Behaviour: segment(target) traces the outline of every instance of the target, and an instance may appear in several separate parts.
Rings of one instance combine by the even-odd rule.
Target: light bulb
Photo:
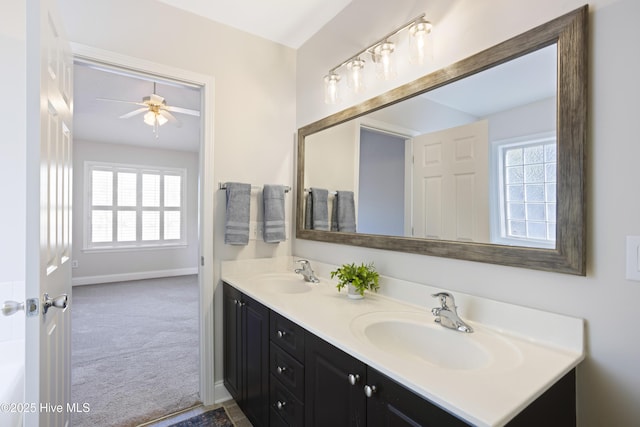
[[[365,61],[359,58],[355,58],[346,65],[348,72],[348,78],[347,83],[348,87],[352,89],[354,93],[360,93],[364,89],[363,74],[363,70]]]
[[[409,29],[410,39],[409,37],[410,60],[411,63],[420,65],[424,64],[427,53],[427,49],[428,37],[431,32],[432,26],[430,22],[421,19],[421,20],[415,22]]]
[[[394,43],[386,41],[375,46],[373,50],[373,58],[377,65],[378,76],[384,80],[389,80],[395,77],[395,69],[391,55],[395,49]]]
[[[341,76],[333,72],[331,72],[324,77],[324,98],[326,104],[335,104],[339,102],[339,95],[338,84],[341,78]]]

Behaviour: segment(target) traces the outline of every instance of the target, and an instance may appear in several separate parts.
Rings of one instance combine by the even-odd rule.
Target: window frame
[[[160,249],[172,249],[187,246],[187,197],[186,193],[187,181],[187,168],[94,161],[84,161],[83,249],[84,252],[141,250]],[[111,205],[92,205],[92,198],[93,178],[91,173],[95,170],[111,171],[113,180]],[[92,242],[92,220],[93,210],[103,210],[112,212],[112,240],[108,242]],[[117,176],[119,172],[136,173],[136,206],[117,206],[118,182]],[[159,207],[142,206],[142,178],[143,174],[151,174],[160,175],[159,200]],[[117,215],[121,211],[136,212],[136,241],[118,241]],[[160,212],[159,226],[160,240],[142,240],[142,211]],[[170,207],[164,206],[164,186],[165,176],[180,176],[180,207]],[[180,239],[164,239],[164,212],[171,212],[180,211]]]
[[[555,131],[546,132],[492,141],[490,143],[491,150],[490,163],[490,222],[491,226],[490,233],[491,243],[513,246],[524,246],[536,248],[551,249],[556,249],[556,240],[549,240],[508,236],[506,231],[507,225],[505,191],[505,185],[504,177],[506,165],[504,163],[504,151],[510,148],[549,144],[551,142],[557,143],[557,136]],[[556,228],[557,226],[557,209],[556,211]],[[556,153],[556,166],[557,164],[557,151]],[[557,185],[557,174],[556,176],[556,187]]]

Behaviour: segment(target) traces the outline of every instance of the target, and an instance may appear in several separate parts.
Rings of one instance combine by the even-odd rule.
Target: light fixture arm
[[[363,49],[354,55],[351,56],[347,59],[329,70],[329,74],[334,73],[338,69],[344,66],[355,59],[356,59],[361,55],[365,53],[369,53],[373,55],[371,50],[376,46],[387,41],[390,38],[396,35],[422,19],[426,16],[426,13],[422,13],[393,31],[392,31],[372,44]]]

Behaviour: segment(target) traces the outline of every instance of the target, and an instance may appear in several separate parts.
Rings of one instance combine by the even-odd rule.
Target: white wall
[[[295,106],[295,51],[286,47],[179,10],[154,0],[58,0],[64,25],[70,41],[157,63],[215,77],[214,141],[209,141],[214,147],[213,172],[214,182],[239,181],[258,185],[275,184],[293,185],[294,168]],[[250,241],[249,245],[237,247],[224,245],[223,234],[225,203],[225,191],[217,191],[214,206],[214,260],[204,260],[215,265],[215,282],[205,285],[216,288],[219,277],[219,260],[290,255],[292,245],[290,240],[277,244],[268,244],[258,240]],[[205,311],[215,313],[216,349],[215,371],[217,380],[222,379],[222,298],[216,298]],[[259,219],[259,194],[254,194],[251,209],[251,220]],[[286,196],[286,212],[292,212],[293,192]],[[289,232],[293,226],[293,218],[289,218]]]
[[[587,278],[441,258],[390,252],[299,240],[294,241],[294,253],[334,264],[355,261],[374,261],[382,274],[503,301],[584,318],[586,322],[587,359],[578,368],[578,417],[580,426],[630,426],[640,424],[640,368],[640,342],[637,330],[640,320],[640,283],[625,280],[625,235],[640,234],[640,201],[635,183],[640,182],[640,146],[634,126],[640,114],[640,86],[637,79],[640,74],[640,56],[638,52],[640,4],[637,0],[593,0],[590,7],[589,78],[589,136],[587,148],[587,186],[586,191],[588,231]],[[393,83],[373,85],[360,97],[346,96],[340,106],[328,106],[323,103],[321,77],[333,66],[423,10],[434,24],[434,62],[423,69],[422,73],[445,66],[583,5],[584,0],[537,0],[460,0],[456,1],[410,0],[355,0],[298,51],[297,104],[297,126],[305,125],[417,77],[420,71],[405,69]],[[431,307],[433,301],[424,301],[425,308]]]
[[[73,260],[78,262],[78,268],[73,269],[74,284],[87,284],[184,274],[197,272],[198,260],[198,154],[193,152],[142,148],[117,144],[109,144],[74,140],[73,177]],[[186,169],[186,199],[187,243],[186,247],[119,251],[85,251],[83,247],[87,224],[87,219],[84,210],[86,200],[85,177],[85,170],[84,166],[86,161],[100,161],[126,164],[170,167]]]

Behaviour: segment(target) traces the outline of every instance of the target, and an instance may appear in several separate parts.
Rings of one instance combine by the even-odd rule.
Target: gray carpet
[[[198,293],[197,275],[74,287],[72,310],[72,380],[71,402],[89,403],[89,412],[72,414],[72,427],[133,426],[191,406],[198,402],[199,381],[198,377],[199,355],[198,332]]]

